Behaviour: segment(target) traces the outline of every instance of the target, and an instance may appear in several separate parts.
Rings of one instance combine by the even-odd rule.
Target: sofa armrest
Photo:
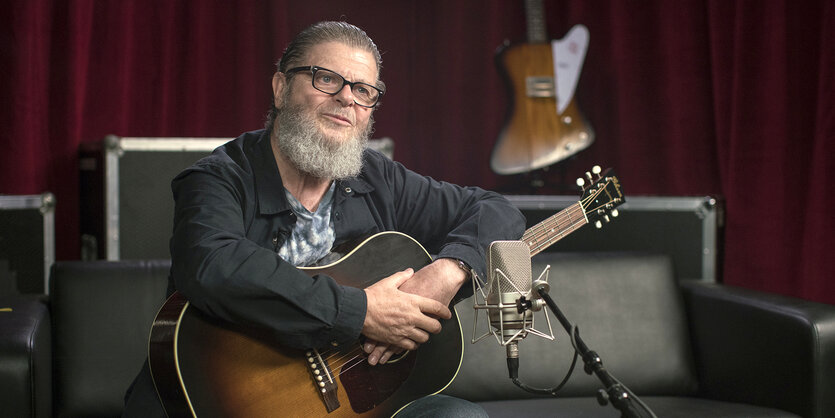
[[[718,400],[748,403],[782,409],[807,417],[835,417],[835,399],[831,395],[835,390],[835,327],[835,306],[783,296],[718,284],[691,281],[684,281],[682,285],[690,326],[701,392],[706,397]]]
[[[0,298],[0,354],[0,402],[4,414],[12,416],[50,417],[52,413],[52,398],[51,383],[52,379],[51,330],[49,311],[42,297],[31,295],[19,295]]]

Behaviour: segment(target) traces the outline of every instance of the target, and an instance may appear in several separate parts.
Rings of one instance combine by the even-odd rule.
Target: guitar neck
[[[588,220],[580,202],[578,202],[549,217],[525,231],[521,239],[529,245],[531,249],[531,256],[538,254],[550,246],[579,228],[587,224]]]
[[[525,7],[528,43],[546,43],[548,39],[544,13],[544,8],[542,0],[525,0]]]

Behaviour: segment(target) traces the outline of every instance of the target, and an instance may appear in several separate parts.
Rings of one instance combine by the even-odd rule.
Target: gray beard
[[[366,127],[343,141],[333,138],[326,137],[318,128],[314,120],[308,117],[300,107],[285,105],[278,113],[276,118],[278,147],[283,156],[300,171],[315,178],[326,179],[344,179],[358,176],[362,168],[362,155],[372,131],[373,118],[370,118]]]

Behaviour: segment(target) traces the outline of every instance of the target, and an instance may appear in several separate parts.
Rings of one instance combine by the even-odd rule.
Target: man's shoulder
[[[264,133],[263,129],[259,130],[246,132],[218,147],[209,155],[197,161],[195,164],[200,165],[225,165],[230,164],[245,167],[249,166],[258,154],[258,145]]]
[[[253,171],[253,166],[254,162],[259,152],[257,146],[265,130],[259,130],[246,132],[216,148],[208,155],[195,162],[181,173],[180,176],[196,171],[201,172],[206,172],[221,176],[238,175],[250,175]]]

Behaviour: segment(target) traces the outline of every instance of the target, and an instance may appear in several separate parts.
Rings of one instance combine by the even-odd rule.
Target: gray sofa
[[[639,396],[660,417],[835,417],[835,307],[833,306],[710,283],[676,281],[669,258],[657,255],[612,253],[584,254],[543,253],[534,258],[534,274],[550,263],[551,295],[591,349],[600,354],[604,367]],[[143,363],[150,323],[164,299],[169,261],[60,262],[53,266],[49,297],[0,296],[0,331],[0,404],[6,417],[78,416],[82,417],[119,416],[124,392]],[[600,406],[595,398],[601,383],[578,367],[557,398],[531,395],[512,384],[507,375],[504,349],[490,338],[471,345],[473,312],[471,300],[457,305],[465,341],[465,356],[457,377],[443,392],[478,402],[493,416],[619,417],[612,405]],[[551,387],[562,379],[573,356],[566,332],[553,320],[556,342],[530,336],[519,343],[521,363],[519,379],[530,386]]]
[[[835,417],[835,401],[829,395],[835,388],[835,306],[821,304],[712,283],[675,280],[672,263],[666,256],[643,254],[542,253],[533,259],[534,277],[550,264],[550,294],[569,321],[578,327],[583,341],[600,355],[606,369],[642,399],[660,417]],[[516,387],[508,377],[504,348],[492,338],[470,345],[474,310],[459,308],[466,340],[462,370],[445,393],[480,402],[492,416],[620,417],[615,407],[597,405],[596,392],[603,387],[599,379],[583,372],[582,360],[556,399],[532,395]],[[526,384],[542,388],[555,387],[567,372],[574,353],[567,332],[551,317],[556,341],[530,336],[519,342],[520,360],[519,379]],[[471,300],[458,305],[472,306]]]

